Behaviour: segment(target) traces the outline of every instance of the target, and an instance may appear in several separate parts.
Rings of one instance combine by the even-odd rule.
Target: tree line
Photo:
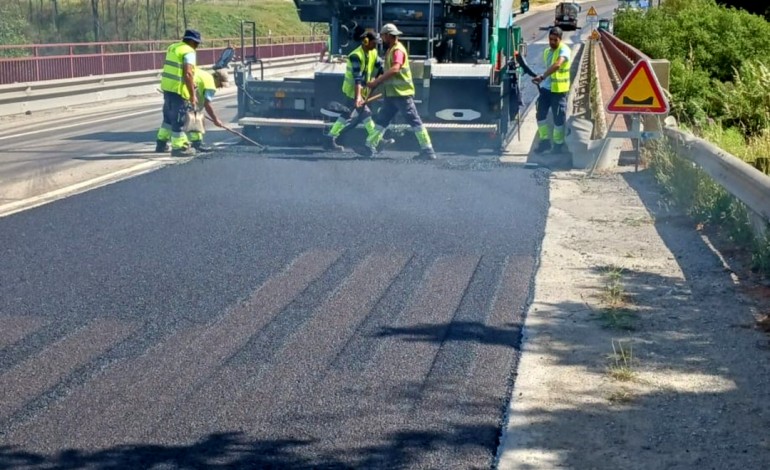
[[[0,5],[0,16],[3,20],[0,24],[0,44],[111,41],[166,39],[180,36],[189,23],[188,13],[190,5],[196,0],[1,0]]]

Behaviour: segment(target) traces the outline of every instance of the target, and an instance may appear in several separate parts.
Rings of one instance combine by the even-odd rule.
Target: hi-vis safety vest
[[[207,90],[211,90],[216,91],[216,84],[212,74],[204,70],[196,68],[195,72],[194,81],[196,89],[196,93],[198,100],[198,107],[197,111],[203,110],[205,106],[205,96]]]
[[[180,95],[186,100],[190,99],[189,91],[184,83],[183,76],[183,57],[187,54],[195,51],[192,47],[182,42],[172,44],[168,48],[162,73],[161,84],[161,90],[175,93]]]
[[[366,53],[360,45],[348,55],[347,65],[342,90],[347,97],[353,99],[355,98],[355,79],[353,75],[352,63],[350,58],[354,56],[358,58],[361,65],[361,70],[364,82],[363,86],[371,80],[377,60],[377,53],[373,50]]]
[[[562,64],[557,71],[550,76],[551,84],[550,91],[554,93],[568,93],[570,85],[569,83],[570,77],[570,59],[566,59]],[[543,55],[545,64],[549,67],[555,63],[561,55],[569,58],[571,54],[569,47],[563,43],[561,43],[558,49],[555,51],[549,47],[546,48]]]
[[[404,62],[401,67],[399,73],[387,80],[384,85],[386,96],[394,97],[401,96],[415,96],[415,89],[409,65],[408,54],[405,47],[399,42],[389,49],[386,54],[385,69],[388,70],[393,66],[393,55],[396,50],[402,51],[404,55]]]

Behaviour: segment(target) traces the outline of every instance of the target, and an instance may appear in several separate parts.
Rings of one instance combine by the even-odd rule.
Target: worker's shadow
[[[85,141],[113,143],[135,143],[139,144],[148,143],[154,143],[156,139],[157,129],[153,130],[131,131],[110,132],[106,131],[96,132],[68,137],[68,140]],[[225,130],[214,128],[209,129],[207,128],[205,141],[219,141],[223,140],[230,135]]]
[[[107,152],[89,155],[82,155],[73,157],[72,160],[89,161],[116,160],[148,160],[159,159],[169,157],[169,153],[158,153],[154,152],[154,147],[149,147],[144,150]]]
[[[311,162],[328,161],[340,161],[363,160],[372,159],[367,157],[361,156],[352,151],[336,152],[319,148],[270,148],[260,153],[271,159],[282,160],[290,160]]]

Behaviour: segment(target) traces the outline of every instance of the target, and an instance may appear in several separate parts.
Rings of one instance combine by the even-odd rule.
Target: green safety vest
[[[409,61],[408,54],[405,47],[399,42],[387,51],[385,63],[385,69],[388,70],[393,66],[393,54],[397,49],[403,52],[405,59],[399,73],[389,79],[385,83],[385,94],[390,97],[405,96],[415,96],[415,89],[409,65]]]
[[[195,73],[194,81],[196,89],[196,93],[198,98],[198,112],[205,108],[205,95],[207,90],[211,90],[216,91],[216,84],[212,74],[204,70],[196,68]]]
[[[180,95],[186,100],[190,99],[189,91],[184,83],[183,76],[183,56],[196,50],[183,42],[173,44],[168,48],[161,77],[161,90],[175,93]]]
[[[354,56],[358,57],[362,68],[362,73],[364,81],[364,85],[371,80],[377,60],[377,53],[373,50],[366,53],[360,45],[348,55],[349,58]],[[348,59],[342,90],[347,97],[353,99],[355,98],[355,79],[353,75],[352,62]]]
[[[551,82],[551,86],[550,91],[556,93],[568,93],[570,86],[570,61],[568,58],[559,68],[559,69],[550,76]],[[565,55],[569,58],[571,54],[568,46],[562,43],[556,51],[553,50],[549,47],[546,48],[543,55],[546,66],[549,67],[555,63],[561,55]],[[551,59],[549,64],[549,53],[551,53]],[[566,54],[561,53],[566,49]]]

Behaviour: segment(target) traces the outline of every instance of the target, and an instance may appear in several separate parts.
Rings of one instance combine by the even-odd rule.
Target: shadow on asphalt
[[[446,432],[415,430],[392,433],[387,442],[381,445],[364,446],[356,449],[331,451],[309,455],[307,449],[318,442],[313,439],[280,439],[254,440],[239,432],[214,433],[191,445],[166,445],[146,444],[124,445],[93,451],[74,449],[68,449],[54,455],[31,452],[7,446],[0,447],[0,467],[35,469],[68,468],[116,469],[121,468],[208,468],[231,469],[251,468],[270,469],[310,469],[404,468],[415,462],[422,453],[436,446],[447,446],[460,447],[467,444],[467,437],[499,432],[495,426],[467,425],[457,426]]]

